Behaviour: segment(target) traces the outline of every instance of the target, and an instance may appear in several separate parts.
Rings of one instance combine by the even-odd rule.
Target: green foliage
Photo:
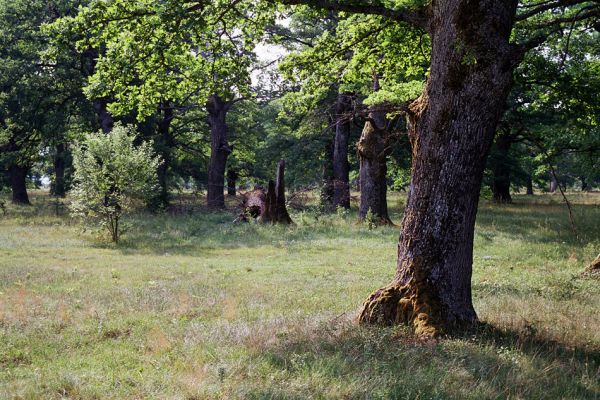
[[[364,104],[401,103],[418,96],[422,89],[428,67],[430,48],[429,39],[425,33],[403,24],[393,23],[383,17],[364,15],[339,15],[330,28],[314,39],[312,45],[290,54],[280,66],[285,78],[302,83],[301,93],[309,98],[318,99],[323,97],[327,91],[339,86],[340,91],[360,93],[367,97]],[[379,93],[372,93],[373,72],[378,74],[381,88]]]
[[[522,187],[530,176],[538,186],[547,187],[550,177],[550,164],[554,167],[562,184],[574,186],[584,182],[591,187],[600,185],[600,127],[598,118],[600,106],[600,98],[596,95],[600,90],[600,33],[595,30],[573,24],[559,34],[551,36],[542,47],[531,50],[516,71],[514,88],[509,99],[509,107],[503,118],[501,129],[510,136],[512,143],[508,154],[500,154],[494,145],[487,167],[500,164],[510,171],[511,181],[515,187]],[[521,41],[532,37],[536,32],[527,31],[522,22],[514,33]],[[542,20],[554,18],[551,14],[538,17]],[[572,9],[565,14],[574,15]]]
[[[81,9],[77,16],[65,18],[52,25],[50,29],[61,41],[76,40],[79,49],[83,51],[89,48],[99,49],[99,55],[94,73],[85,92],[91,97],[102,97],[109,96],[112,100],[111,111],[118,115],[135,110],[140,120],[154,113],[157,105],[163,100],[168,100],[180,105],[203,104],[210,95],[216,94],[227,101],[237,97],[250,97],[250,68],[254,60],[253,47],[261,37],[264,27],[273,17],[273,6],[267,3],[248,0],[238,1],[232,5],[223,0],[192,4],[185,0],[151,1],[111,0],[92,2],[89,7]]]
[[[366,214],[363,222],[367,227],[370,230],[376,229],[380,222],[379,218],[372,212],[371,208],[369,208]]]
[[[53,148],[59,143],[65,143],[75,130],[82,128],[90,130],[90,104],[86,102],[81,91],[84,83],[84,74],[87,64],[72,48],[66,47],[59,50],[50,44],[50,37],[42,29],[43,25],[76,10],[85,1],[75,0],[22,0],[4,1],[0,2],[0,172],[12,165],[29,168],[36,164],[41,165],[53,155]]]
[[[71,194],[72,200],[70,207],[73,215],[82,218],[86,223],[108,229],[114,242],[118,242],[122,229],[121,216],[131,209],[132,202],[137,199],[148,199],[156,187],[156,170],[161,160],[154,155],[150,144],[145,142],[137,146],[133,143],[136,137],[134,128],[117,125],[108,135],[101,132],[89,134],[76,148],[74,152],[75,183]]]

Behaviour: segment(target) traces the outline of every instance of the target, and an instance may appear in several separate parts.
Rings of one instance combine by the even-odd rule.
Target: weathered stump
[[[286,208],[285,193],[285,185],[284,174],[285,164],[284,160],[280,160],[277,167],[276,182],[270,181],[266,193],[263,188],[258,188],[250,192],[243,194],[241,206],[241,212],[235,222],[249,222],[250,217],[262,223],[271,223],[292,224],[293,222]]]
[[[600,253],[586,268],[584,274],[590,276],[600,276]]]

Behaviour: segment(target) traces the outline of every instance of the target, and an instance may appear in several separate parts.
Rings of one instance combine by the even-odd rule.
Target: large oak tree
[[[242,60],[212,58],[221,50],[236,42],[235,35],[245,36],[247,45],[254,40],[261,24],[270,23],[280,7],[303,5],[351,14],[375,15],[395,26],[427,32],[431,42],[431,57],[428,77],[421,95],[400,107],[406,115],[412,151],[412,180],[398,245],[397,273],[392,282],[374,293],[365,302],[359,318],[362,323],[409,323],[419,333],[434,335],[453,327],[472,323],[477,320],[471,296],[474,227],[481,183],[487,155],[513,83],[513,74],[528,50],[542,45],[547,38],[567,27],[594,23],[600,16],[600,3],[593,0],[437,0],[431,2],[420,0],[355,0],[351,1],[331,0],[201,0],[197,1],[171,0],[141,5],[128,15],[119,14],[128,2],[112,0],[96,3],[96,26],[106,26],[107,11],[115,12],[113,30],[122,29],[123,22],[152,14],[161,28],[147,33],[166,32],[172,40],[164,43],[159,36],[152,48],[159,51],[151,52],[132,43],[120,58],[125,69],[129,55],[141,51],[147,53],[148,71],[165,61],[170,66],[158,80],[150,73],[145,87],[152,86],[174,94],[189,81],[176,78],[171,72],[180,68],[180,63],[196,65],[192,72],[219,77],[248,68]],[[201,51],[189,53],[191,39],[202,48],[208,42],[224,47],[206,57]],[[242,21],[238,31],[229,29],[225,21]],[[130,97],[130,101],[143,102],[153,97],[140,92],[141,97]],[[207,95],[214,94],[217,87],[209,83]],[[131,38],[116,34],[125,44]],[[204,68],[215,64],[219,69]],[[205,64],[202,60],[218,61]],[[118,2],[122,7],[111,7]]]
[[[408,24],[426,30],[431,37],[432,47],[430,71],[425,88],[419,98],[407,105],[406,112],[413,155],[410,193],[402,224],[398,248],[397,271],[393,281],[370,296],[364,304],[359,320],[364,323],[409,323],[420,333],[434,335],[453,327],[474,322],[477,318],[472,302],[471,285],[474,228],[480,189],[486,158],[513,82],[513,73],[528,50],[540,45],[551,35],[561,30],[565,24],[576,24],[600,18],[600,3],[592,1],[560,0],[519,2],[515,0],[441,0],[407,5],[403,2],[378,2],[310,0],[282,0],[286,4],[307,4],[317,7],[353,13],[382,15],[401,24]]]

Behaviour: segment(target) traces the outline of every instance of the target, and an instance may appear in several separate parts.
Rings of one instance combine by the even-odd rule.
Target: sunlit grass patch
[[[600,200],[592,194],[573,198],[579,240],[574,238],[564,205],[552,196],[515,196],[515,204],[501,207],[482,202],[476,227],[473,284],[475,308],[486,325],[462,336],[426,342],[402,328],[361,328],[352,323],[356,311],[369,293],[390,280],[394,273],[398,227],[380,227],[371,230],[356,221],[356,213],[326,215],[313,208],[291,214],[297,225],[286,227],[232,223],[234,213],[208,213],[187,197],[184,213],[152,215],[141,212],[135,215],[118,246],[81,229],[75,221],[47,206],[51,199],[34,194],[33,207],[17,208],[10,204],[0,226],[0,398],[57,399],[123,399],[156,398],[181,399],[230,398],[258,399],[451,398],[545,398],[592,399],[600,397],[600,290],[597,279],[580,275],[600,247]],[[403,204],[395,193],[390,201],[394,222],[400,223]]]

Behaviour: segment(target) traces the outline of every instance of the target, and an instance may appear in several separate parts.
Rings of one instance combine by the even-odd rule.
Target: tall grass
[[[579,274],[600,249],[600,199],[597,194],[572,195],[580,238],[575,239],[560,199],[554,196],[516,197],[514,205],[500,206],[482,203],[476,229],[473,284],[475,307],[484,325],[461,336],[432,341],[417,338],[404,328],[361,328],[353,323],[354,314],[369,293],[390,280],[394,272],[398,227],[369,228],[356,222],[356,212],[325,215],[312,208],[292,215],[297,224],[291,227],[232,224],[232,213],[207,213],[191,198],[173,215],[135,214],[120,245],[116,246],[90,232],[85,232],[47,197],[40,193],[33,196],[34,207],[10,208],[0,220],[0,399],[195,399],[216,398],[273,399],[424,399],[439,398],[594,399],[600,397],[600,290],[599,280]],[[402,199],[395,194],[390,200],[393,221],[400,222]]]

